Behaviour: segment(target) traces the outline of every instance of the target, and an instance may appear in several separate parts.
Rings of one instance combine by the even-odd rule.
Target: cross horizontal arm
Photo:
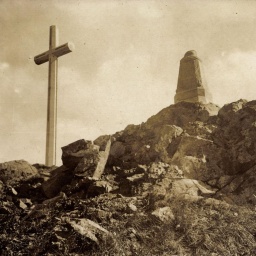
[[[50,50],[49,50],[38,55],[34,57],[34,60],[37,65],[43,64],[49,60],[49,55],[51,54],[57,57],[59,57],[73,51],[74,49],[74,45],[71,43],[67,43]]]
[[[64,44],[55,48],[54,50],[53,48],[53,55],[56,55],[54,56],[59,57],[68,53],[72,52],[74,49],[74,45],[71,43],[68,43]]]

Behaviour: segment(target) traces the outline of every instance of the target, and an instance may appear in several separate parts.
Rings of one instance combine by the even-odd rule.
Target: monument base
[[[174,100],[175,104],[182,101],[187,102],[196,102],[207,103],[207,101],[205,95],[205,89],[201,87],[201,88],[199,87],[194,89],[180,92],[177,92],[174,98]]]

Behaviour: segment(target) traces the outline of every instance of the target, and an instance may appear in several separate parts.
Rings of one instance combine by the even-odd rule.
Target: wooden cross
[[[49,50],[45,52],[34,57],[34,60],[37,65],[39,65],[49,61],[48,82],[48,95],[47,116],[47,120],[46,143],[46,154],[45,163],[48,167],[56,164],[56,141],[57,135],[56,137],[57,115],[57,84],[58,62],[58,57],[59,57],[73,51],[74,47],[72,43],[68,43],[58,46],[58,31],[56,26],[50,26],[50,31]]]

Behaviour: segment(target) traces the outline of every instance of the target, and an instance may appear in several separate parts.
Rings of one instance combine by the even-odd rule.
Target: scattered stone
[[[112,213],[109,211],[101,210],[97,210],[95,214],[96,218],[101,221],[104,220],[110,220],[111,216],[112,218]]]
[[[162,221],[164,222],[168,222],[168,223],[175,220],[175,217],[170,207],[166,206],[166,207],[159,208],[152,212],[152,215],[156,216],[158,218]]]
[[[30,209],[30,210],[27,216],[24,217],[24,220],[31,219],[36,219],[41,218],[46,216],[50,209],[54,208],[58,202],[59,202],[64,199],[68,199],[67,198],[65,194],[66,193],[60,192],[59,196],[57,196],[53,198],[45,200],[40,204],[33,205]]]
[[[138,173],[140,174],[135,174],[131,176],[127,177],[127,181],[128,180],[131,182],[135,182],[141,180],[142,180],[145,175],[144,173]]]
[[[215,191],[209,189],[209,187],[205,184],[196,180],[190,179],[181,179],[177,180],[174,180],[172,183],[172,187],[171,194],[174,196],[190,195],[193,196],[206,196],[215,194]]]
[[[100,180],[102,181],[93,181],[93,179],[87,191],[87,196],[91,197],[106,193],[110,193],[108,192],[112,191],[112,187],[110,183],[106,181]]]
[[[64,194],[66,193],[60,192],[61,193],[57,196],[53,198],[45,200],[42,203],[43,207],[47,207],[49,208],[55,205],[56,205],[56,203],[63,199],[67,199],[66,195]]]
[[[221,200],[220,200],[213,198],[206,198],[202,199],[203,203],[207,205],[218,207],[220,207],[227,210],[231,208],[231,205]]]
[[[128,205],[127,211],[128,209],[128,212],[136,212],[137,210],[137,208],[134,204],[130,203]]]
[[[110,235],[110,233],[105,229],[96,223],[88,219],[82,218],[84,219],[74,219],[64,218],[63,221],[69,224],[74,230],[76,232],[86,237],[97,244],[99,244],[99,241],[97,237],[99,235],[103,237],[103,236]]]
[[[21,200],[19,200],[19,207],[23,209],[23,210],[27,209],[27,205]]]
[[[17,195],[18,194],[16,190],[12,187],[10,187],[10,189],[13,195]]]

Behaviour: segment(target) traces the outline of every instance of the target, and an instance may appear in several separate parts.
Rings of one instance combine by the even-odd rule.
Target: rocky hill
[[[0,216],[1,220],[0,249],[1,255],[256,255],[256,245],[256,101],[240,100],[220,108],[213,104],[206,104],[182,102],[169,106],[139,125],[129,125],[122,131],[112,135],[101,136],[94,141],[80,140],[72,143],[62,148],[62,166],[49,168],[39,164],[31,165],[24,160],[0,163]]]

